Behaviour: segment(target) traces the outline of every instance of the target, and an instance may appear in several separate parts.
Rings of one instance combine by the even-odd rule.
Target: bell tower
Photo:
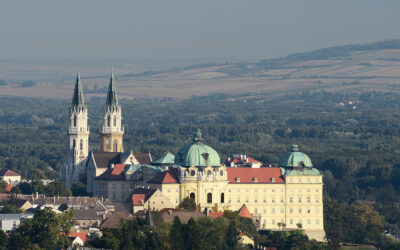
[[[112,68],[106,102],[104,112],[103,124],[100,132],[101,146],[101,151],[106,152],[124,152],[123,145],[123,140],[124,128],[121,124],[122,119],[121,106],[118,101],[114,77],[113,68]]]
[[[88,142],[89,144],[89,137],[88,114],[87,107],[84,102],[84,98],[80,78],[80,74],[78,70],[72,101],[69,111],[69,118],[70,118],[68,134],[67,153],[67,165],[73,166],[78,164],[87,158],[89,149]]]

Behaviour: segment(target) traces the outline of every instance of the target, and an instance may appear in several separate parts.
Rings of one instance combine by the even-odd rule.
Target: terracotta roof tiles
[[[253,217],[245,204],[243,204],[241,208],[239,210],[239,216],[241,217],[250,218],[252,219]]]
[[[227,168],[228,181],[232,184],[239,183],[285,183],[282,175],[281,169],[276,167],[269,168],[253,168],[240,167],[236,168]]]
[[[175,168],[169,168],[168,170],[161,173],[156,176],[150,180],[149,179],[148,183],[165,184],[170,184],[179,183],[179,179],[177,171],[179,171]]]
[[[3,168],[5,169],[1,169],[0,172],[0,176],[20,176],[20,175],[13,171],[9,169]]]

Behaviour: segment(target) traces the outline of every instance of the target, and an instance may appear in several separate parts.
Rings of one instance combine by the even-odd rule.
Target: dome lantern
[[[219,155],[214,149],[203,143],[202,135],[200,129],[193,132],[193,143],[183,147],[176,153],[174,161],[174,165],[178,165],[184,167],[192,167],[190,166],[199,167],[206,167],[210,166],[215,167],[220,166],[221,163]]]
[[[312,168],[313,166],[311,160],[305,153],[299,152],[298,146],[296,144],[292,144],[294,145],[291,145],[291,152],[288,152],[281,156],[278,165],[281,167],[295,167],[293,168],[301,167],[305,167]]]

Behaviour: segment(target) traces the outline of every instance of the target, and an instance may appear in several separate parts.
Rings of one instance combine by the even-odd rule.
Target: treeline
[[[235,153],[243,153],[269,164],[277,163],[280,155],[287,151],[292,143],[298,144],[300,149],[311,157],[314,165],[324,173],[325,195],[342,203],[351,204],[357,201],[366,201],[383,215],[385,229],[394,234],[399,233],[400,216],[399,203],[400,163],[400,94],[373,92],[359,94],[355,93],[303,92],[276,97],[263,93],[234,96],[221,94],[203,97],[193,97],[187,100],[154,99],[136,99],[132,101],[121,101],[125,128],[124,148],[136,152],[151,152],[155,158],[167,151],[174,153],[181,147],[191,141],[192,133],[195,128],[201,128],[205,142],[217,150],[223,160]],[[64,163],[69,101],[5,97],[0,99],[0,168],[7,167],[21,173],[26,179],[39,174],[37,170],[47,178],[57,178],[60,166]],[[101,125],[104,100],[94,99],[88,102],[90,131],[90,149],[99,150],[98,130]]]

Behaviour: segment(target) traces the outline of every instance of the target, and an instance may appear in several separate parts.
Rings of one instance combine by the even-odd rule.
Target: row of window
[[[277,213],[277,210],[280,210],[280,213],[283,214],[284,212],[284,208],[277,209],[273,207],[270,211],[272,215],[273,214]],[[309,208],[304,209],[304,213],[309,214],[311,214],[311,208],[307,207]],[[268,213],[267,208],[264,208],[262,211],[260,208],[260,212],[263,212],[263,214],[267,214]],[[303,210],[303,208],[298,208],[298,213],[301,214],[302,214]],[[294,208],[289,208],[289,213],[292,214],[293,214]],[[318,214],[319,214],[319,208],[315,208],[315,213]],[[255,214],[258,214],[258,208],[255,208],[254,211]]]
[[[271,222],[272,225],[278,224],[278,220],[272,219]],[[293,219],[289,219],[289,225],[294,225],[295,220]],[[311,219],[307,219],[305,222],[309,225],[313,222],[312,221]],[[302,219],[298,219],[296,224],[303,224],[302,221]],[[264,219],[263,222],[263,223],[264,228],[267,224],[267,219]],[[320,221],[319,219],[316,219],[315,222],[316,225],[319,225]],[[282,223],[283,225],[284,221],[282,218],[280,221],[281,225]]]
[[[268,189],[264,188],[265,189],[254,189],[254,192],[257,193],[263,191],[264,193],[269,191]],[[282,188],[280,189],[271,189],[270,191],[273,192],[279,192],[279,191],[283,193],[284,191],[284,189]],[[253,190],[251,189],[245,189],[242,191],[249,192],[253,192]],[[307,192],[311,192],[311,189],[309,188],[306,189]],[[303,189],[298,189],[298,192],[302,193]],[[236,190],[237,192],[241,192],[241,189],[239,188],[237,189]],[[317,188],[316,187],[315,192],[319,192],[319,189]],[[294,191],[294,189],[290,189],[290,192],[293,193]],[[233,189],[228,189],[228,192],[232,192],[232,190]],[[233,190],[234,191],[235,191],[235,189]]]
[[[288,182],[291,183],[296,181],[297,179],[297,182],[302,183],[304,181],[305,183],[309,183],[313,182],[316,183],[320,182],[320,180],[317,176],[317,178],[312,178],[314,179],[308,178],[297,178],[299,179],[293,178],[288,178]]]
[[[253,201],[255,202],[253,203],[258,203],[259,201],[258,199],[252,200],[249,199],[241,200],[239,196],[239,199],[237,199],[237,203],[241,203],[241,201],[246,201],[244,202],[249,203]],[[265,198],[261,201],[260,199],[260,203],[266,203],[267,203],[267,198]],[[293,203],[294,200],[293,197],[290,197],[289,199],[289,203]],[[306,203],[311,203],[311,197],[307,197],[306,201],[308,202]],[[302,203],[302,197],[298,197],[298,203]],[[315,202],[318,203],[319,203],[319,197],[318,195],[315,199]],[[275,203],[276,202],[275,198],[272,198],[271,201],[271,203]],[[280,200],[281,203],[284,203],[284,198],[281,197]],[[228,200],[228,203],[232,203],[232,199]]]

